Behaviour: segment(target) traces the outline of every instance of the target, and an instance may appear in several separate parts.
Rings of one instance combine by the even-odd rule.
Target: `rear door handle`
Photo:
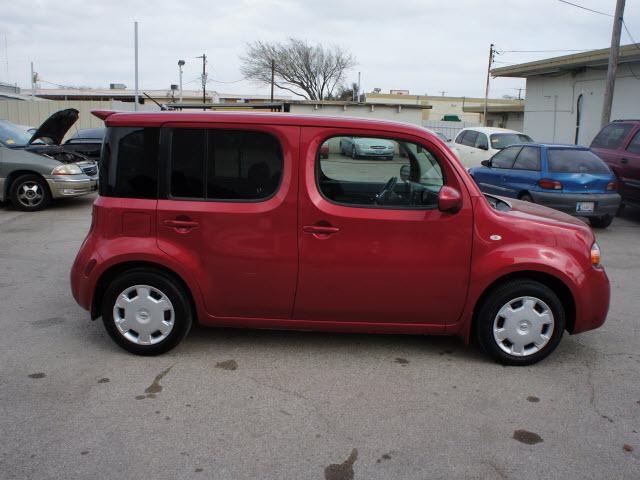
[[[628,159],[626,158],[622,158],[621,161],[622,164],[626,164],[628,163]]]
[[[306,233],[312,234],[318,238],[322,238],[339,232],[340,229],[337,227],[322,225],[312,225],[310,226],[304,226],[302,230]]]
[[[163,222],[164,226],[175,229],[181,232],[185,232],[198,227],[200,223],[195,221],[189,220],[179,220],[175,219],[173,220],[166,220]]]

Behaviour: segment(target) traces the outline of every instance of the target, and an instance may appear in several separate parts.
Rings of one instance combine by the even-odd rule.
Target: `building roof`
[[[439,96],[404,94],[392,94],[371,92],[366,94],[367,99],[386,99],[392,102],[397,99],[400,100],[408,100],[436,102],[443,102],[452,101],[468,103],[484,103],[484,98],[475,97],[453,96]],[[492,104],[512,104],[518,100],[489,98],[488,102]]]
[[[589,67],[606,67],[608,63],[610,48],[587,51],[575,54],[562,56],[520,64],[492,69],[491,73],[493,77],[518,77],[523,78],[538,75],[567,72]],[[628,44],[620,47],[618,63],[620,64],[634,62],[640,62],[640,44]]]
[[[487,105],[487,113],[501,113],[524,112],[524,101],[520,101],[521,103],[516,104],[494,105]],[[484,105],[474,105],[470,106],[464,106],[462,110],[466,113],[484,113]]]

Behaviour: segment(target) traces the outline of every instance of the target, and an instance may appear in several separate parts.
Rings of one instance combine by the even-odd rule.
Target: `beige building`
[[[479,124],[483,121],[481,112],[469,111],[467,107],[478,107],[484,105],[484,98],[466,97],[436,96],[429,96],[402,94],[392,94],[376,93],[366,93],[366,101],[369,103],[391,103],[408,104],[429,106],[432,108],[423,110],[423,120],[428,121],[440,121],[455,120],[456,116],[459,121]],[[489,99],[487,103],[491,106],[498,106],[519,105],[523,102],[518,100],[494,99]]]

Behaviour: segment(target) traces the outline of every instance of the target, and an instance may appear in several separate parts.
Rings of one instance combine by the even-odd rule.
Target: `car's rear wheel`
[[[45,208],[51,203],[51,195],[48,186],[43,178],[34,174],[26,174],[20,176],[11,184],[10,195],[11,201],[15,208],[24,211],[37,211]]]
[[[488,296],[479,309],[476,320],[476,333],[479,343],[487,353],[500,363],[507,365],[531,365],[547,357],[559,344],[565,328],[565,314],[563,306],[556,294],[548,287],[536,281],[523,279],[510,281],[498,286]]]
[[[606,228],[612,223],[613,219],[613,215],[603,215],[605,216],[595,217],[590,217],[589,220],[590,223],[593,228]]]
[[[140,355],[157,355],[165,352],[176,346],[188,332],[192,323],[192,314],[190,301],[182,286],[170,276],[154,270],[146,269],[135,269],[124,273],[111,282],[103,298],[102,311],[103,322],[108,333],[115,342],[129,352]]]

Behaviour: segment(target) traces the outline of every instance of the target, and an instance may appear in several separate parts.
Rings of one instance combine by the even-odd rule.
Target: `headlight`
[[[76,164],[70,163],[72,164],[66,164],[60,165],[56,167],[51,171],[52,175],[74,175],[83,173],[82,169]]]
[[[591,258],[591,262],[593,266],[599,266],[601,258],[601,252],[597,242],[594,242],[591,248],[590,256]]]

